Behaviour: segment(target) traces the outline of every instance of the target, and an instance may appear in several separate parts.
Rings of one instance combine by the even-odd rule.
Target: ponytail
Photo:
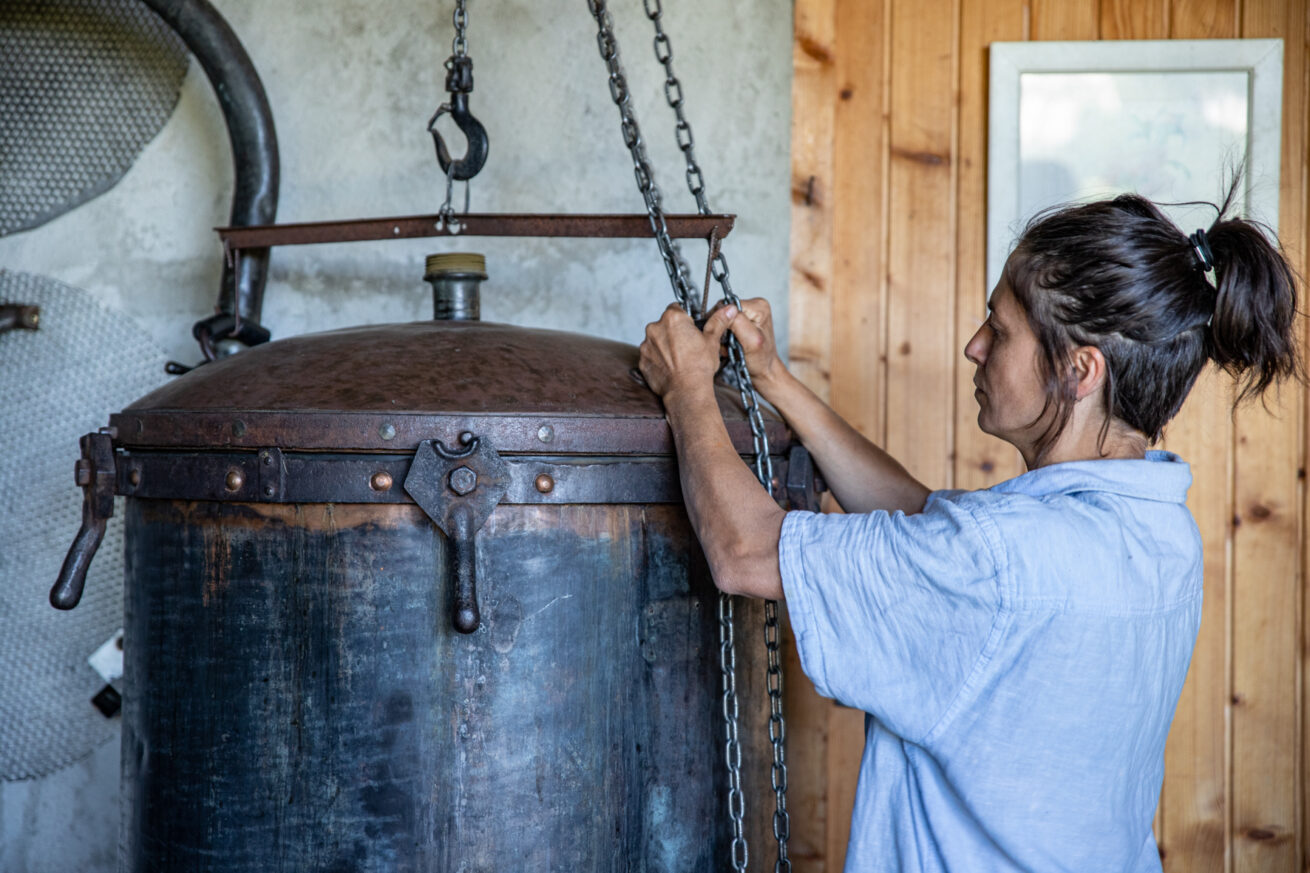
[[[1213,255],[1217,295],[1208,337],[1210,359],[1240,382],[1239,402],[1262,395],[1274,382],[1291,377],[1304,378],[1295,333],[1297,302],[1297,278],[1281,252],[1257,224],[1246,220],[1225,218],[1221,216],[1205,235]]]

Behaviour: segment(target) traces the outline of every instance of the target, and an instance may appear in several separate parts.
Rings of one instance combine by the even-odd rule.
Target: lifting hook
[[[450,101],[440,106],[427,124],[434,141],[438,162],[444,175],[455,180],[468,181],[481,170],[487,158],[488,138],[485,128],[472,114],[468,106],[468,97],[473,88],[472,60],[466,56],[456,56],[447,61],[448,71],[446,86],[450,94]],[[457,161],[453,160],[436,126],[439,118],[447,113],[467,139],[467,147],[464,156]]]

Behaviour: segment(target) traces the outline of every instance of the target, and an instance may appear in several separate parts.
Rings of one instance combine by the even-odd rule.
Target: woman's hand
[[[674,304],[669,306],[658,321],[647,325],[645,341],[641,344],[639,366],[648,386],[658,395],[665,398],[672,393],[690,388],[710,388],[719,366],[719,346],[724,333],[737,315],[737,309],[731,306],[718,309],[710,315],[703,330],[698,329],[690,317]]]
[[[786,370],[777,352],[770,305],[767,300],[759,297],[741,301],[741,318],[736,313],[728,319],[729,328],[738,340],[742,348],[748,370],[753,380],[757,382],[769,382]],[[731,307],[713,310],[715,314]]]

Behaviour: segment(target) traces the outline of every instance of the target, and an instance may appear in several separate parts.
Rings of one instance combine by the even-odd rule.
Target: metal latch
[[[466,634],[474,632],[481,624],[476,592],[476,561],[475,536],[507,491],[512,479],[508,465],[483,438],[465,432],[459,437],[464,449],[450,450],[439,439],[421,442],[404,483],[405,490],[446,536],[453,591],[452,617],[455,630]]]
[[[75,468],[76,483],[83,488],[82,524],[62,564],[59,576],[50,593],[50,602],[56,608],[66,610],[74,608],[80,601],[84,589],[87,570],[105,534],[108,519],[113,515],[116,480],[116,469],[112,434],[103,432],[85,434],[80,440],[82,455]]]
[[[786,494],[790,509],[817,512],[820,507],[820,494],[826,490],[826,485],[816,469],[809,452],[804,446],[797,444],[790,449],[785,487]]]

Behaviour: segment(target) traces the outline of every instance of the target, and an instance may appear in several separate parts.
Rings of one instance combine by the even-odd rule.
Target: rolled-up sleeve
[[[1003,555],[981,506],[970,506],[972,495],[965,492],[934,492],[920,514],[878,512],[860,515],[788,513],[782,528],[779,557],[787,608],[804,670],[821,694],[870,713],[906,740],[918,741],[930,731],[981,659],[1000,610]]]

